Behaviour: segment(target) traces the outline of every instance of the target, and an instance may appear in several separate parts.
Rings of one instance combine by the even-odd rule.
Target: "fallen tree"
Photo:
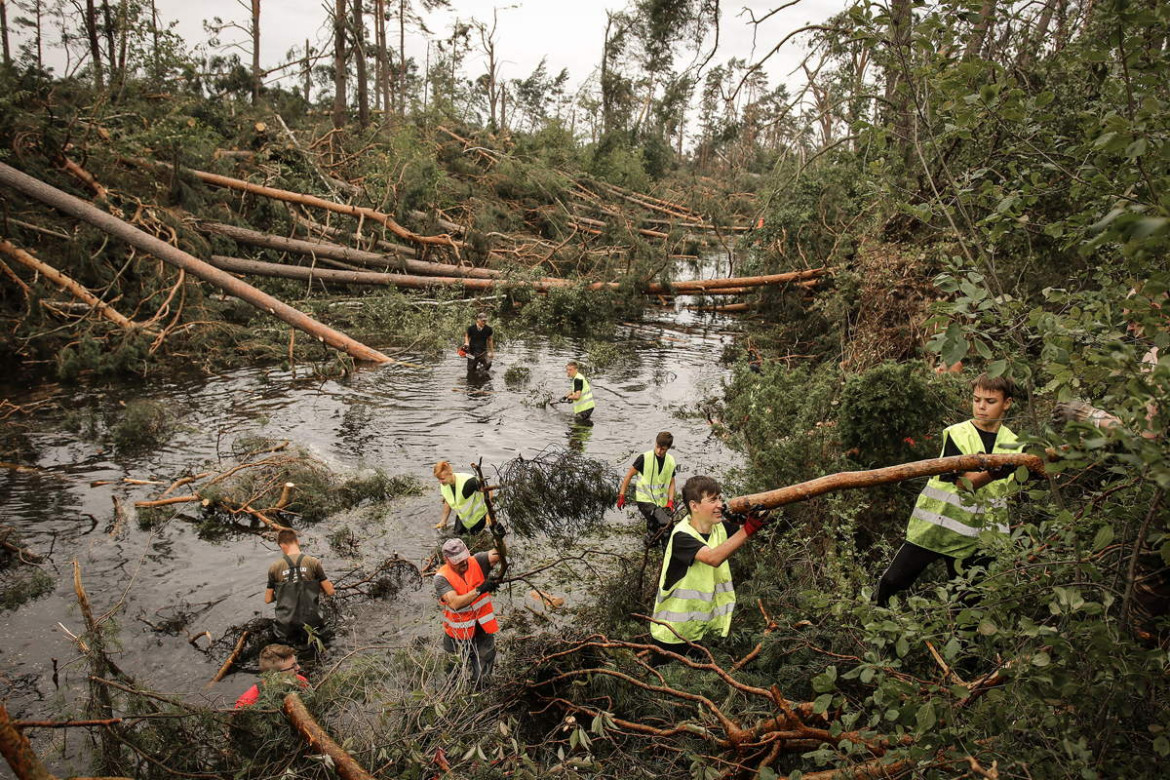
[[[756,505],[773,508],[810,499],[833,491],[863,488],[941,474],[960,472],[985,471],[1005,467],[1024,467],[1034,474],[1045,476],[1043,460],[1035,455],[1015,453],[1011,454],[978,454],[929,459],[870,470],[838,473],[778,489],[734,498],[727,503],[732,512],[744,512]]]
[[[214,255],[209,259],[212,265],[226,271],[262,276],[360,285],[389,286],[418,289],[436,287],[461,286],[469,290],[488,291],[500,286],[527,287],[539,292],[546,292],[550,289],[572,287],[576,284],[573,280],[551,278],[532,281],[427,276],[309,268]],[[673,292],[678,294],[697,293],[712,289],[756,287],[810,279],[825,274],[826,268],[766,276],[738,278],[682,281],[667,285],[659,283],[647,284],[642,290],[648,294],[662,294]],[[617,289],[621,286],[618,282],[593,282],[583,285],[586,290]]]
[[[359,764],[325,732],[308,711],[299,695],[295,692],[285,695],[283,709],[295,727],[312,749],[328,757],[337,773],[344,780],[373,780],[373,776]]]
[[[392,358],[316,321],[299,310],[173,246],[82,200],[0,162],[0,182],[30,197],[86,222],[172,265],[178,267],[333,347],[359,360],[381,363],[395,362]]]
[[[211,222],[200,222],[199,226],[201,230],[225,236],[241,244],[263,247],[292,253],[336,260],[366,266],[422,275],[479,278],[496,278],[502,274],[498,270],[424,261],[355,249],[332,243],[308,241],[268,234],[236,226]]]

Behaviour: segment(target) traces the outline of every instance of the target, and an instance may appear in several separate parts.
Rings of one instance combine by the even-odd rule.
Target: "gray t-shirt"
[[[441,600],[448,592],[454,589],[452,585],[445,577],[437,573],[434,577],[436,596]],[[481,552],[474,555],[475,560],[477,561],[486,579],[490,572],[491,568],[490,555],[488,552]]]

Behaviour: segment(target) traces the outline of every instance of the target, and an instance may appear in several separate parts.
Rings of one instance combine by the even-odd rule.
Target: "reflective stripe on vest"
[[[664,456],[662,470],[658,471],[658,462],[653,450],[643,454],[643,471],[638,472],[636,484],[636,501],[654,504],[661,507],[667,506],[669,483],[673,479],[675,468],[675,460],[669,453]]]
[[[573,380],[580,379],[582,382],[582,388],[580,397],[574,401],[573,408],[574,414],[586,411],[595,407],[590,383],[579,370]],[[570,393],[574,392],[575,382],[571,386]]]
[[[713,526],[708,540],[704,540],[692,525],[689,517],[677,525],[668,545],[662,566],[653,617],[668,624],[675,632],[663,625],[652,624],[650,630],[652,637],[663,643],[678,644],[681,640],[698,641],[708,634],[728,635],[736,599],[728,561],[713,567],[695,560],[680,580],[668,591],[663,588],[676,537],[681,533],[690,535],[712,549],[727,540],[727,532],[721,522]]]
[[[454,639],[467,640],[474,636],[476,623],[482,625],[484,631],[490,634],[499,631],[490,594],[485,593],[463,608],[456,610],[449,607],[442,601],[445,632]],[[464,575],[460,576],[448,562],[438,570],[437,575],[445,578],[458,595],[464,595],[472,591],[485,581],[484,573],[475,557],[471,556],[468,560],[468,567]]]
[[[475,526],[487,513],[487,508],[480,490],[475,491],[471,497],[463,498],[463,491],[466,483],[474,475],[463,473],[455,473],[455,486],[441,484],[440,488],[443,498],[456,513],[464,527],[469,529]]]
[[[1011,532],[1003,512],[1007,504],[1007,495],[1013,490],[1014,478],[994,481],[972,493],[935,475],[920,493],[908,524],[906,537],[909,542],[929,550],[957,558],[966,557],[976,548],[978,535],[984,531]],[[944,433],[964,455],[984,453],[982,440],[973,422],[969,421],[946,428]],[[1006,426],[1000,426],[992,454],[1018,451],[1018,439]]]

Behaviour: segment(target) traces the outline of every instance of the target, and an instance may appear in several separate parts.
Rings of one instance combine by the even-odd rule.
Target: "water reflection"
[[[593,433],[594,422],[590,419],[582,421],[573,420],[570,424],[567,436],[569,448],[579,453],[584,453],[586,445],[592,437]]]

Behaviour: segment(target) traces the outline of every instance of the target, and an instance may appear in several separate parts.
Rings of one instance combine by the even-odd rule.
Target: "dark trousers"
[[[682,656],[692,660],[705,663],[709,662],[706,655],[698,644],[674,643],[666,643],[652,637],[650,643],[659,648]],[[654,652],[646,659],[651,667],[659,667],[673,662],[677,660],[665,654]]]
[[[668,510],[653,503],[638,501],[637,507],[647,523],[647,543],[657,543],[661,546],[665,546],[667,534],[663,529],[669,528],[672,524],[672,518]]]
[[[469,374],[477,371],[488,371],[491,367],[491,362],[488,357],[487,351],[476,354],[468,353],[467,362],[467,370]]]
[[[886,606],[893,595],[910,588],[926,568],[932,563],[938,560],[943,560],[947,568],[948,576],[953,579],[957,576],[956,564],[959,559],[921,547],[906,540],[879,581],[875,600],[879,606]],[[963,559],[964,566],[980,565],[985,566],[990,560],[989,556],[973,555]]]
[[[459,658],[460,666],[468,669],[472,684],[480,684],[492,675],[496,653],[494,634],[487,633],[477,624],[475,633],[471,639],[457,640],[446,634],[443,637],[443,647],[446,652],[454,654]]]
[[[592,424],[591,418],[594,408],[591,408],[575,414],[575,422],[582,424]]]

